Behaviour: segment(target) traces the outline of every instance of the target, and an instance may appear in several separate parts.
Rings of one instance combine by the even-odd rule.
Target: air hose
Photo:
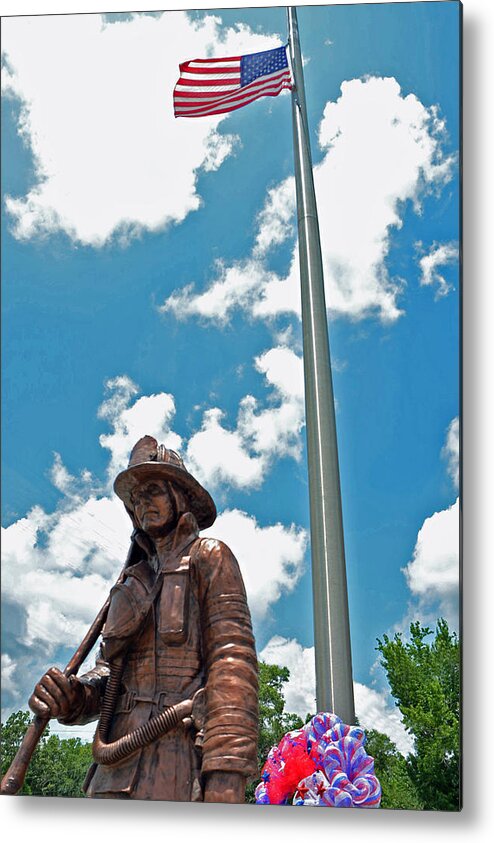
[[[110,667],[110,673],[102,705],[100,720],[94,737],[92,751],[94,761],[102,765],[110,766],[118,763],[165,734],[178,725],[182,719],[192,715],[194,705],[199,703],[203,695],[203,689],[198,690],[192,699],[188,699],[167,708],[136,729],[112,742],[107,743],[107,737],[111,722],[120,685],[124,664],[124,658],[113,661]]]

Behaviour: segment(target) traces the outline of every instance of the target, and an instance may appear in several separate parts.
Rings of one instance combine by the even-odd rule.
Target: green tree
[[[366,752],[374,758],[375,774],[381,785],[382,791],[381,808],[398,809],[421,810],[423,806],[410,775],[406,759],[397,749],[395,745],[388,736],[374,729],[366,731],[367,740],[365,747]]]
[[[460,807],[460,649],[456,633],[450,632],[446,620],[438,619],[435,636],[431,641],[426,641],[433,631],[417,622],[410,625],[410,639],[405,641],[400,633],[392,639],[385,635],[377,642],[392,693],[402,714],[404,725],[414,738],[414,753],[407,758],[408,770],[424,809],[457,811]]]
[[[283,694],[283,686],[289,679],[290,674],[288,668],[259,662],[259,736],[258,755],[260,766],[264,764],[268,753],[272,746],[277,745],[286,732],[303,727],[303,721],[298,715],[285,712],[285,700]]]
[[[80,738],[60,739],[57,735],[53,735],[43,742],[40,755],[40,762],[31,773],[31,783],[32,793],[47,796],[83,797],[82,785],[88,769],[92,761],[92,753],[91,744],[82,742]]]
[[[88,768],[92,760],[91,745],[83,742],[78,738],[61,739],[55,735],[50,735],[48,726],[33,755],[20,793],[29,795],[83,797],[82,785]],[[2,778],[16,754],[31,719],[29,713],[20,711],[12,714],[1,728],[2,766]]]
[[[281,738],[289,731],[300,728],[304,723],[298,715],[285,712],[285,701],[283,693],[283,686],[288,680],[290,674],[288,668],[259,662],[259,732],[258,755],[258,766],[260,771],[266,760],[269,750],[280,742]],[[247,786],[246,801],[251,803],[255,802],[254,791],[258,780]]]
[[[6,723],[1,725],[1,747],[2,769],[2,777],[4,776],[16,754],[31,720],[29,713],[21,711],[18,711],[11,714]],[[40,742],[32,757],[24,783],[19,793],[22,794],[32,794],[31,780],[33,771],[35,771],[40,762],[40,755],[42,746]],[[49,733],[49,728],[48,726],[45,735]]]

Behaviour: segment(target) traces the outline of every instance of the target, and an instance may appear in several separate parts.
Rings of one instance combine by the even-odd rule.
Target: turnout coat
[[[237,561],[226,545],[214,539],[199,538],[197,522],[193,514],[189,512],[181,516],[173,535],[170,549],[158,559],[143,560],[126,569],[124,582],[113,590],[107,621],[103,630],[102,654],[93,670],[79,678],[85,687],[83,705],[64,723],[83,724],[98,717],[109,673],[109,660],[120,647],[125,659],[120,690],[107,740],[113,741],[140,726],[165,707],[191,697],[200,687],[205,689],[204,729],[198,732],[191,721],[185,721],[161,738],[116,765],[92,765],[85,782],[86,796],[185,801],[202,801],[204,774],[214,771],[233,772],[246,777],[255,776],[257,771],[258,690],[255,646],[243,582]],[[162,585],[144,617],[136,624],[140,607],[149,603],[152,589],[161,570]]]

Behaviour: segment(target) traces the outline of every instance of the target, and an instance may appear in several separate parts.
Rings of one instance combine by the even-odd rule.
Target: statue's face
[[[174,510],[165,486],[159,481],[147,481],[140,484],[132,491],[131,500],[135,516],[140,527],[151,536],[157,537],[167,531],[173,522],[174,516]]]

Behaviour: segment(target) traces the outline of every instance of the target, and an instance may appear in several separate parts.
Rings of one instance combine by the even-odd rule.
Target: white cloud
[[[442,455],[447,461],[447,470],[456,488],[459,488],[459,456],[460,440],[459,417],[455,417],[451,422],[447,430],[446,441],[442,451]]]
[[[272,278],[276,277],[273,273],[269,273],[259,261],[250,259],[227,266],[221,261],[216,263],[217,279],[209,288],[202,293],[195,295],[193,289],[193,285],[188,285],[184,288],[173,293],[159,309],[163,313],[171,312],[180,320],[195,316],[205,320],[212,320],[219,325],[227,323],[234,308],[238,306],[239,301],[244,305],[252,300],[252,304],[257,291]]]
[[[290,678],[283,686],[283,692],[285,699],[285,711],[298,714],[303,720],[308,713],[312,714],[316,713],[315,671],[314,647],[303,647],[296,639],[289,639],[276,635],[268,642],[259,655],[259,658],[269,664],[274,664],[288,668],[290,672]]]
[[[459,255],[458,245],[453,242],[439,244],[434,244],[429,253],[422,256],[419,261],[421,273],[420,284],[428,286],[436,285],[436,290],[435,297],[438,298],[445,296],[453,289],[453,285],[447,282],[443,275],[439,271],[439,267],[457,263]]]
[[[12,660],[8,654],[2,653],[1,658],[1,685],[4,691],[4,692],[13,694],[14,696],[18,696],[18,691],[14,681],[14,676],[16,669],[16,663]]]
[[[185,12],[166,12],[157,16],[135,14],[123,21],[109,23],[97,14],[11,17],[3,19],[2,42],[7,66],[2,74],[4,94],[20,99],[19,133],[33,154],[36,180],[26,196],[5,198],[15,236],[22,239],[63,230],[74,242],[99,247],[116,234],[123,243],[143,230],[156,231],[180,221],[202,204],[196,188],[199,170],[216,170],[236,145],[236,137],[218,134],[217,128],[226,115],[195,120],[176,120],[173,115],[172,92],[178,76],[178,64],[189,56],[232,55],[266,49],[281,42],[278,36],[253,33],[247,26],[222,27],[220,18],[210,15],[193,22]]]
[[[315,691],[315,672],[314,647],[303,647],[296,639],[286,639],[280,636],[274,636],[260,653],[260,658],[268,663],[288,667],[291,676],[283,689],[286,705],[286,711],[297,713],[303,720],[308,713],[314,714],[316,710]],[[386,734],[392,739],[401,753],[406,754],[412,750],[413,742],[401,723],[398,711],[390,705],[389,697],[386,692],[380,692],[355,681],[354,688],[356,714],[363,729],[376,729]]]
[[[421,200],[433,186],[440,185],[450,177],[452,160],[441,158],[440,145],[443,130],[434,108],[426,108],[413,93],[404,97],[395,78],[369,78],[344,82],[337,102],[326,105],[319,132],[319,141],[326,154],[316,173],[316,184],[321,220],[321,239],[328,286],[328,302],[331,310],[358,318],[375,312],[384,321],[391,321],[400,316],[397,301],[400,285],[388,276],[385,261],[389,252],[391,231],[402,228],[405,204],[411,202],[419,213]]]
[[[273,348],[256,358],[255,363],[257,369],[266,376],[267,382],[272,385],[285,397],[292,400],[303,401],[304,397],[303,370],[302,359],[289,348],[285,346]]]
[[[262,456],[251,453],[238,430],[228,430],[221,424],[225,414],[218,408],[213,408],[204,412],[201,429],[190,438],[187,450],[187,466],[198,479],[206,485],[216,488],[224,483],[241,488],[258,488],[263,480],[265,461]]]
[[[24,612],[24,624],[19,633],[19,643],[29,646],[39,642],[50,655],[60,643],[70,646],[76,645],[106,598],[109,589],[126,557],[131,526],[121,502],[116,499],[90,497],[83,502],[71,499],[64,500],[63,507],[49,515],[37,506],[23,518],[2,530],[2,588],[4,599],[19,607]]]
[[[267,383],[273,387],[275,396],[280,400],[280,404],[258,411],[258,403],[253,397],[244,398],[239,416],[239,428],[245,440],[250,442],[256,451],[271,459],[274,455],[283,456],[289,455],[296,459],[300,459],[302,445],[300,433],[305,422],[303,373],[303,359],[287,347],[274,347],[255,359],[255,365],[258,371],[265,375]]]
[[[412,558],[403,569],[409,589],[416,600],[410,604],[407,615],[399,625],[400,629],[407,628],[410,622],[419,616],[424,624],[434,624],[438,615],[444,617],[453,628],[457,628],[458,620],[459,588],[460,518],[459,498],[448,508],[434,513],[424,521],[418,533]],[[459,484],[459,417],[454,417],[448,427],[446,433],[446,439],[440,455],[447,461],[447,470],[457,489]]]
[[[225,511],[219,515],[212,529],[216,538],[222,540],[232,548],[239,562],[242,572],[254,625],[259,624],[267,615],[270,609],[283,595],[293,591],[304,571],[304,557],[308,540],[306,531],[293,525],[287,527],[279,523],[262,527],[254,517],[236,509]]]
[[[145,434],[153,436],[160,442],[165,442],[168,447],[179,451],[182,443],[181,437],[170,429],[175,413],[175,404],[173,396],[163,393],[140,397],[131,404],[138,392],[138,387],[125,375],[107,381],[105,387],[109,395],[98,411],[98,416],[108,422],[113,429],[112,433],[100,435],[100,445],[110,450],[111,458],[108,468],[108,476],[111,482],[118,473],[126,467],[131,449],[141,436]]]
[[[357,716],[362,727],[367,730],[375,729],[388,735],[402,754],[406,755],[413,751],[413,738],[404,728],[398,709],[390,704],[390,696],[384,691],[378,691],[355,681],[354,685],[355,705]]]
[[[304,411],[302,359],[287,347],[281,346],[269,350],[255,359],[255,366],[272,389],[268,407],[260,408],[259,403],[253,396],[247,395],[240,401],[236,427],[229,430],[223,425],[224,413],[218,408],[208,409],[203,415],[201,429],[190,438],[186,456],[186,463],[202,482],[214,488],[226,483],[241,488],[258,488],[262,483],[266,473],[274,458],[289,456],[299,460],[301,453],[301,433],[305,417]]]
[[[62,461],[61,455],[55,452],[54,455],[54,461],[50,473],[50,478],[55,488],[68,498],[79,499],[86,493],[88,489],[94,489],[97,485],[95,479],[87,469],[83,469],[78,477],[71,475]]]
[[[269,189],[264,207],[258,216],[258,230],[254,250],[254,254],[258,256],[264,255],[273,247],[282,244],[287,238],[295,236],[294,219],[296,209],[295,198],[295,182],[294,177],[289,177],[275,187]]]
[[[435,513],[425,520],[419,531],[412,559],[404,569],[408,585],[413,595],[419,598],[422,604],[426,606],[438,601],[441,614],[447,619],[454,622],[457,616],[458,591],[459,587],[459,503],[458,498],[455,503],[447,509]]]
[[[395,78],[370,78],[343,82],[339,99],[326,105],[319,129],[319,144],[325,153],[321,162],[314,168],[328,309],[335,314],[357,319],[373,315],[390,323],[400,317],[399,297],[403,281],[389,276],[386,264],[393,231],[402,228],[406,204],[411,203],[416,213],[421,213],[421,202],[432,190],[439,189],[451,176],[454,158],[442,156],[441,145],[445,129],[435,107],[426,108],[413,93],[404,97]],[[236,308],[242,308],[255,318],[272,319],[282,313],[300,314],[298,252],[295,245],[288,274],[284,277],[269,271],[266,261],[268,252],[294,235],[294,181],[289,178],[268,190],[264,208],[258,216],[258,229],[251,256],[230,266],[220,263],[216,280],[204,291],[196,293],[192,284],[174,294],[162,305],[162,310],[172,312],[179,318],[197,316],[225,323]],[[439,253],[436,263],[444,261],[444,253]]]

